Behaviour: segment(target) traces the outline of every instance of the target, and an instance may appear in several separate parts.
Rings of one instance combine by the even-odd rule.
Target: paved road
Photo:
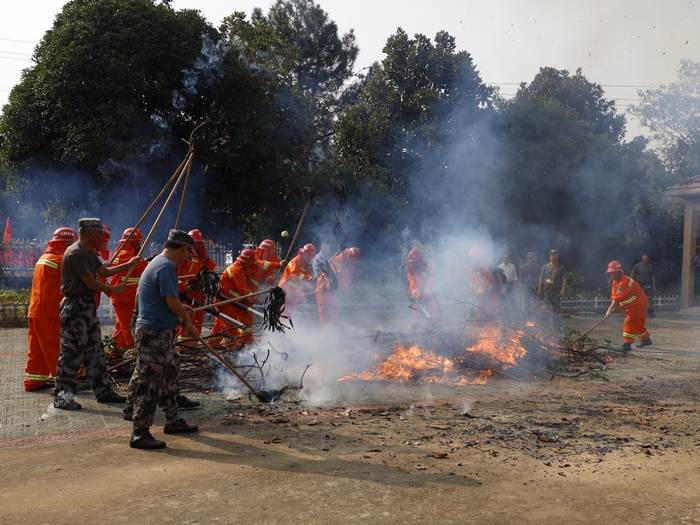
[[[78,438],[117,435],[128,435],[131,431],[131,424],[122,418],[122,405],[98,404],[90,391],[80,392],[76,398],[83,406],[82,410],[75,412],[52,410],[52,389],[42,389],[32,392],[25,392],[22,385],[27,353],[27,329],[15,329],[0,329],[0,446],[17,445]],[[202,402],[203,408],[196,410],[183,411],[182,415],[185,419],[211,423],[225,416],[227,404],[223,396],[187,393],[188,397]],[[163,413],[158,409],[155,421],[156,426],[164,424]],[[103,326],[103,334],[112,333],[113,326]]]
[[[13,329],[0,329],[0,447],[80,438],[130,434],[131,425],[122,418],[121,405],[98,404],[90,392],[80,392],[77,398],[84,408],[76,412],[56,411],[51,408],[52,398],[50,389],[26,393],[22,386],[27,349],[25,328]],[[672,359],[670,367],[663,375],[675,377],[697,373],[700,365],[700,306],[680,312],[663,312],[655,319],[650,319],[647,325],[652,334],[654,345],[640,351],[635,349],[635,355],[647,359],[659,358]],[[408,384],[395,385],[387,384],[379,387],[371,382],[350,384],[333,382],[336,396],[321,404],[345,405],[382,404],[409,402],[415,399],[417,386]],[[204,427],[218,425],[232,409],[224,396],[216,394],[188,393],[188,397],[202,402],[202,409],[182,412],[182,417]],[[607,321],[594,335],[600,340],[608,338],[615,344],[621,344],[622,315],[618,315]],[[644,373],[645,360],[638,360],[639,371],[630,365],[611,367],[608,377],[611,382],[625,381]],[[431,385],[430,397],[446,399],[466,394],[460,389],[449,385]],[[575,317],[567,321],[567,326],[584,331],[598,319],[590,317]],[[503,388],[527,390],[528,385],[512,385],[493,382],[485,389],[491,394],[498,394]],[[157,411],[155,425],[160,426],[164,423],[162,411]],[[103,334],[112,333],[113,326],[103,326]],[[476,395],[471,387],[467,395]]]

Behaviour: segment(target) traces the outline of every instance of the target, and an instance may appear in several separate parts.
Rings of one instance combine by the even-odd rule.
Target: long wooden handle
[[[179,185],[186,173],[186,169],[183,169],[178,179],[175,183],[161,210],[148,234],[144,240],[136,256],[141,256],[148,243],[159,223],[165,211],[177,190]],[[135,267],[133,265],[128,271],[124,278],[124,282],[127,282]],[[193,156],[192,153],[188,156],[187,165],[188,165],[192,162]]]
[[[199,341],[206,347],[208,351],[212,354],[225,366],[245,384],[251,391],[256,397],[261,398],[261,394],[225,359],[212,347],[203,338],[200,333],[198,336]]]
[[[269,293],[275,288],[271,288],[266,290],[253,293],[240,297],[218,302],[203,306],[193,309],[193,312],[196,312],[205,310],[220,306],[226,305],[235,302],[239,302],[243,300],[248,298],[265,294]]]
[[[284,265],[280,266],[279,273],[280,277],[282,275],[289,261],[290,256],[301,227],[308,209],[312,199],[310,197],[307,201],[296,230],[287,253],[284,260]]]
[[[581,335],[576,339],[569,344],[569,346],[573,346],[573,344],[577,342],[600,325],[601,324],[607,319],[608,319],[608,316],[605,316],[592,327]]]
[[[167,190],[170,185],[181,175],[181,172],[187,161],[187,156],[177,168],[172,176],[137,223],[133,228],[131,233],[130,233],[122,244],[122,248],[129,241],[139,227],[150,213],[157,203]],[[108,264],[111,265],[121,251],[119,248],[113,255]]]
[[[193,162],[191,160],[187,165],[187,169],[186,176],[183,188],[182,193],[180,204],[174,228],[177,229],[179,228],[180,219],[184,208],[184,204],[187,192],[188,185],[190,178],[192,167]]]

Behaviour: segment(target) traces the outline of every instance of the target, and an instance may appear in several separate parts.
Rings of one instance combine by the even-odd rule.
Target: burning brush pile
[[[374,341],[373,356],[378,362],[365,371],[344,376],[340,380],[380,381],[403,382],[410,381],[422,383],[483,384],[493,375],[523,380],[534,380],[556,376],[575,377],[581,374],[581,365],[586,370],[582,373],[593,373],[604,369],[604,365],[611,360],[609,355],[599,353],[600,349],[613,350],[607,347],[591,345],[591,339],[572,339],[575,333],[565,337],[562,344],[556,336],[546,334],[532,323],[521,329],[510,327],[504,324],[491,322],[482,326],[473,327],[470,331],[454,335],[435,330],[418,335],[377,332]]]

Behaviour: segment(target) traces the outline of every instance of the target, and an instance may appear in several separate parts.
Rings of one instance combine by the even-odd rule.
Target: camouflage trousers
[[[91,388],[97,398],[111,391],[110,379],[107,373],[105,355],[97,313],[94,295],[87,296],[64,297],[60,304],[60,352],[57,367],[54,395],[56,397],[62,392],[75,395],[76,391],[76,377],[82,363],[85,370]]]
[[[133,431],[135,435],[143,435],[152,425],[157,406],[161,408],[165,414],[166,422],[173,422],[178,420],[178,406],[176,400],[178,389],[180,359],[174,343],[175,331],[171,329],[140,327],[135,330],[135,343],[137,355],[136,367],[128,388],[127,406],[132,402],[134,407],[133,418]]]

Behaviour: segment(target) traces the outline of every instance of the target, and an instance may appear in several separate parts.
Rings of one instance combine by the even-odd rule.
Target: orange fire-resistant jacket
[[[301,255],[298,255],[290,261],[285,270],[280,281],[280,287],[283,288],[288,296],[297,296],[307,291],[311,290],[314,283],[313,273],[310,265],[303,260]]]
[[[29,308],[27,317],[37,319],[59,319],[59,303],[63,297],[60,292],[62,258],[66,248],[66,242],[59,242],[53,246],[49,246],[37,262],[34,271]]]
[[[114,294],[110,297],[111,303],[127,303],[133,306],[135,303],[137,288],[140,277],[149,262],[142,260],[134,268],[126,282],[126,291],[121,294]],[[116,266],[128,261],[137,255],[137,251],[131,241],[122,249],[114,260],[113,265]],[[109,285],[116,286],[124,282],[128,269],[111,277]]]
[[[275,277],[275,272],[279,270],[280,264],[275,255],[272,255],[270,260],[266,260],[262,259],[263,250],[256,249],[255,251],[257,259],[256,269],[255,270],[256,274],[255,278],[261,285],[265,284],[270,286],[274,283]]]
[[[223,294],[231,298],[241,297],[258,291],[260,283],[254,279],[252,265],[244,264],[237,260],[223,272],[221,277],[220,288]],[[241,304],[250,305],[254,304],[255,298],[249,298],[241,301]]]
[[[356,266],[357,260],[353,257],[346,257],[344,251],[340,254],[335,256],[330,262],[337,275],[338,281],[338,286],[341,291],[347,291],[349,287]]]
[[[25,371],[24,390],[31,391],[40,388],[46,381],[50,375],[55,376],[60,349],[60,322],[59,304],[63,296],[60,294],[62,256],[66,248],[66,243],[58,242],[54,246],[50,245],[36,263],[34,273],[28,315],[28,353]]]
[[[475,295],[478,298],[485,294],[492,294],[495,290],[495,280],[492,273],[488,267],[467,267],[467,282],[470,289]]]
[[[424,268],[414,273],[408,273],[408,280],[409,284],[408,291],[409,296],[418,301],[422,299],[430,299],[433,295],[431,280],[433,274],[433,270],[431,266],[426,264]]]
[[[190,281],[195,281],[194,277],[183,279],[179,278],[186,275],[196,275],[201,269],[203,267],[211,271],[215,271],[217,267],[216,263],[212,258],[204,262],[201,258],[197,258],[193,255],[191,259],[186,261],[177,269],[178,281],[178,289],[180,293],[184,292],[187,285]],[[201,302],[204,298],[202,293],[196,290],[187,293],[187,296]]]
[[[222,273],[220,284],[221,295],[232,298],[241,297],[258,291],[259,283],[251,275],[254,265],[245,264],[237,260]],[[247,326],[232,332],[241,338],[240,343],[252,342],[252,326],[254,319],[252,314],[230,304],[218,308],[223,313]],[[218,317],[214,324],[213,333],[217,333],[227,329],[228,333],[232,333],[231,326]],[[253,306],[255,298],[242,299],[240,303],[247,306]]]
[[[612,299],[618,302],[622,311],[627,312],[639,310],[645,312],[648,308],[648,299],[644,291],[638,283],[623,273],[621,273],[620,281],[613,281],[611,295]]]

